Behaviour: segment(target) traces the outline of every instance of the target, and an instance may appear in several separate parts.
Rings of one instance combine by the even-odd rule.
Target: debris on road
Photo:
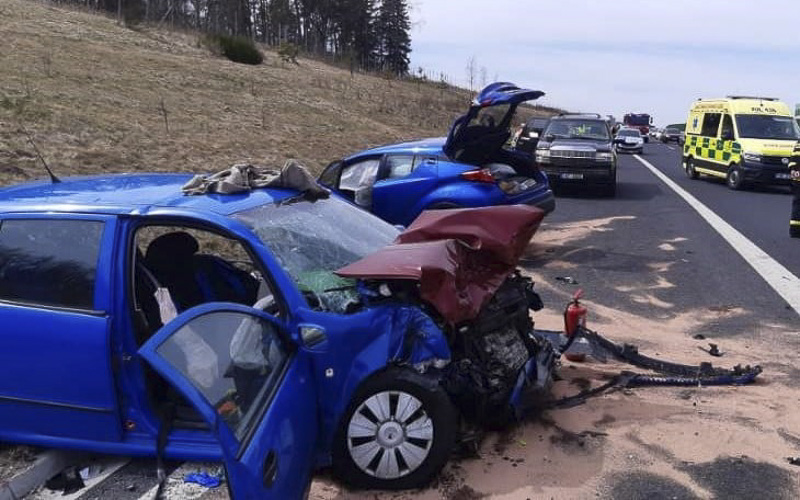
[[[559,281],[565,283],[565,284],[578,285],[579,283],[577,280],[570,276],[557,276],[554,280]]]
[[[206,472],[195,472],[184,475],[184,482],[189,483],[193,483],[212,489],[219,487],[222,482],[222,478],[216,475],[213,475]]]
[[[713,343],[709,343],[709,348],[707,349],[701,347],[697,347],[702,351],[707,353],[712,356],[717,357],[722,357],[725,353],[720,351],[717,344]]]

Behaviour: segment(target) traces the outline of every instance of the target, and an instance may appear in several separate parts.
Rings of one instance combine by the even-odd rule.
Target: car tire
[[[333,471],[340,480],[355,488],[395,490],[424,487],[436,476],[449,459],[455,445],[458,425],[458,414],[449,397],[437,381],[407,369],[393,368],[370,378],[357,391],[341,421],[333,442]]]
[[[694,162],[691,157],[686,160],[686,166],[685,170],[686,174],[689,179],[695,180],[699,178],[699,173],[695,169]]]
[[[742,190],[745,186],[745,182],[742,174],[739,168],[736,164],[732,164],[729,168],[726,177],[726,183],[729,188],[733,190]]]

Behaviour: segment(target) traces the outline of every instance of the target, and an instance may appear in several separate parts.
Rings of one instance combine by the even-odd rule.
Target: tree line
[[[167,23],[173,26],[194,29],[208,33],[248,38],[272,46],[291,44],[309,54],[330,56],[339,61],[368,70],[386,71],[399,75],[407,74],[409,69],[410,37],[410,24],[407,0],[55,0],[61,3],[70,3],[105,11],[115,15],[128,24],[142,22]]]

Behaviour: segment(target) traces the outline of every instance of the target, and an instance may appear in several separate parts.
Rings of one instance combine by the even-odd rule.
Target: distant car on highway
[[[660,138],[661,142],[664,143],[675,142],[681,144],[681,132],[678,128],[667,127],[664,131]]]
[[[642,154],[643,150],[644,140],[640,132],[636,129],[626,128],[619,131],[614,139],[615,150],[620,153],[633,153]]]
[[[616,186],[617,157],[613,147],[612,136],[607,121],[596,114],[561,114],[552,118],[537,147],[535,156],[537,164],[547,175],[552,185],[567,184],[580,184],[600,187],[607,196],[616,196]]]
[[[542,91],[522,89],[510,83],[498,82],[488,86],[477,95],[465,114],[456,120],[446,137],[389,145],[359,152],[327,166],[318,179],[320,183],[362,208],[393,224],[408,225],[426,209],[460,208],[520,204],[534,205],[550,213],[555,208],[555,200],[547,178],[535,165],[531,154],[504,147],[511,136],[509,128],[518,105],[545,95]]]
[[[523,126],[515,144],[515,149],[529,153],[534,152],[542,134],[549,122],[549,118],[539,117],[533,117],[526,122]]]

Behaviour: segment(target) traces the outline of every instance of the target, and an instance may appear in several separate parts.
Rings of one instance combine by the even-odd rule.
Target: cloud
[[[490,3],[473,0],[417,0],[412,15],[414,19],[412,66],[445,73],[462,84],[466,82],[466,60],[474,54],[480,67],[485,66],[489,75],[498,74],[501,79],[544,90],[549,95],[540,102],[573,110],[594,111],[619,117],[627,111],[648,111],[654,115],[657,125],[683,121],[692,100],[738,93],[777,96],[790,103],[800,100],[800,38],[796,34],[796,24],[800,14],[800,1],[766,0],[759,2],[708,0],[656,2],[622,0],[617,2],[569,0],[548,3],[499,0]]]

